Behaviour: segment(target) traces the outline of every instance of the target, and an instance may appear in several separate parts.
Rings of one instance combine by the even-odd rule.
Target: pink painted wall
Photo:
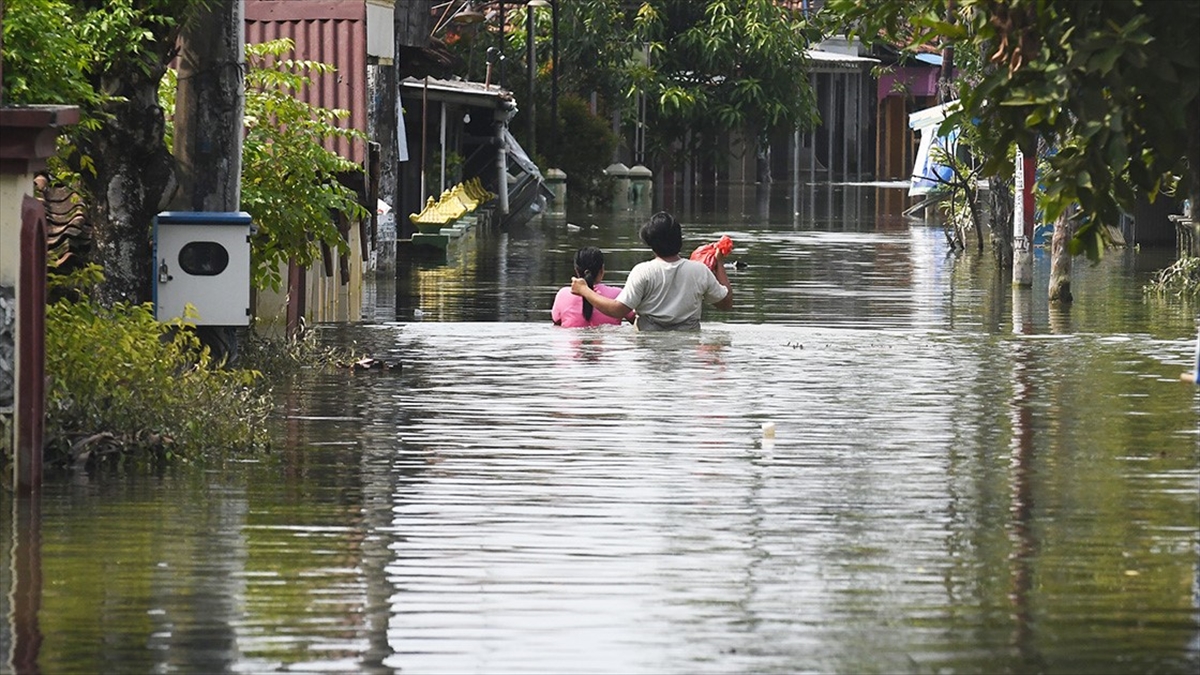
[[[901,96],[905,95],[920,96],[931,96],[936,95],[936,86],[939,68],[935,67],[898,67],[893,70],[882,75],[879,80],[877,97],[880,101],[889,96]]]

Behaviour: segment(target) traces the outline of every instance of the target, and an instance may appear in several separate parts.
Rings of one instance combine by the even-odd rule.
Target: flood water
[[[3,666],[10,671],[52,673],[327,673],[1196,673],[1200,666],[1200,429],[1196,389],[1178,378],[1194,366],[1196,309],[1142,298],[1142,286],[1172,252],[1113,251],[1098,265],[1076,260],[1073,306],[1063,311],[1045,302],[1048,257],[1037,255],[1033,290],[1016,290],[986,254],[949,255],[940,227],[898,216],[904,204],[889,188],[820,186],[796,210],[784,195],[736,195],[708,213],[680,212],[688,248],[728,233],[735,241],[734,311],[709,311],[699,334],[638,334],[627,326],[573,331],[551,326],[548,309],[580,245],[598,245],[608,253],[608,282],[618,285],[648,253],[635,237],[640,215],[571,214],[572,228],[546,224],[469,236],[441,260],[401,261],[396,278],[372,284],[370,321],[322,330],[323,339],[404,365],[401,370],[302,374],[279,390],[276,448],[268,455],[176,467],[156,476],[83,476],[50,482],[32,509],[4,497],[3,558]]]

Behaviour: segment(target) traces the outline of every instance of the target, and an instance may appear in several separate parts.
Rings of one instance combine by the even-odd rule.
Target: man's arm
[[[633,309],[616,300],[601,295],[588,286],[586,280],[579,278],[572,278],[571,292],[582,297],[607,316],[623,320]]]
[[[718,252],[712,270],[719,284],[723,286],[727,289],[727,293],[723,299],[713,304],[715,308],[725,311],[733,309],[733,293],[732,288],[724,267],[724,260],[725,256]]]

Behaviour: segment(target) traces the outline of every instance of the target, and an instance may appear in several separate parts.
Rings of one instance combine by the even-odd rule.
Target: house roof
[[[496,85],[487,85],[483,83],[459,80],[448,80],[433,78],[422,78],[406,77],[400,83],[403,94],[420,95],[427,94],[431,100],[499,109],[515,109],[515,102],[511,92]]]
[[[838,52],[819,49],[810,49],[805,52],[811,63],[812,72],[842,72],[851,71],[856,72],[879,63],[879,59]]]
[[[858,38],[850,39],[843,35],[829,35],[806,51],[813,72],[823,73],[836,72],[858,72],[881,62],[876,58],[862,55],[864,51],[862,42]]]

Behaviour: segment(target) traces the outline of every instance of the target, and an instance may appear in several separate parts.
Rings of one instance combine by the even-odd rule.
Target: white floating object
[[[422,309],[416,308],[413,312],[414,318],[419,319],[424,318],[425,313]]]
[[[775,424],[772,422],[766,422],[762,424],[762,433],[765,438],[775,438]]]
[[[567,223],[566,226],[567,230],[571,232],[577,232],[582,230],[582,227],[573,223]]]

